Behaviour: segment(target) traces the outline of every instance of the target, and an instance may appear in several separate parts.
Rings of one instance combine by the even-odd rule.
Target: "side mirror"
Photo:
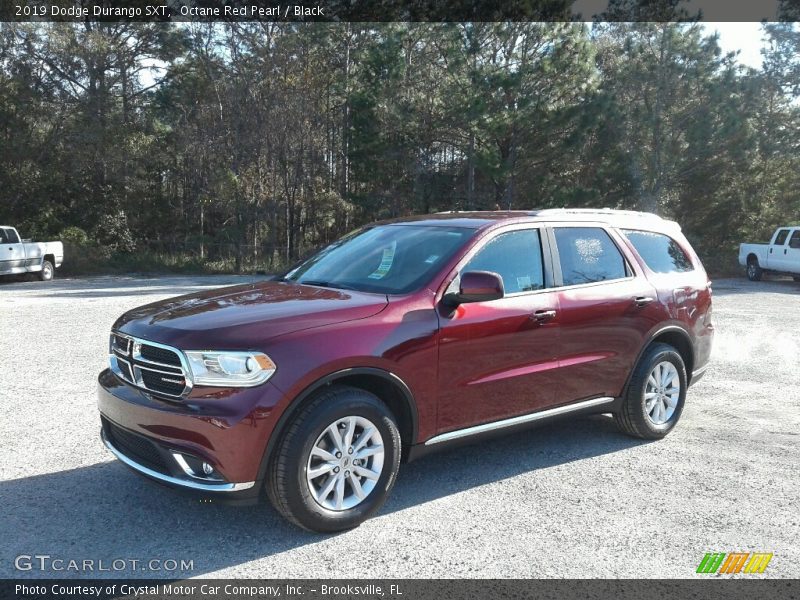
[[[504,286],[501,278],[497,273],[485,271],[471,271],[465,273],[461,276],[459,292],[447,294],[444,299],[449,305],[456,305],[467,303],[481,302],[499,299],[504,296]]]

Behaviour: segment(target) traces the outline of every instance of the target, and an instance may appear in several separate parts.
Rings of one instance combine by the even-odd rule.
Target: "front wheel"
[[[276,449],[267,477],[267,493],[274,507],[288,520],[305,529],[320,532],[334,532],[354,528],[379,510],[395,482],[400,460],[401,442],[394,416],[375,395],[360,389],[341,386],[331,386],[316,395],[291,424]]]
[[[54,269],[53,264],[46,260],[42,264],[42,268],[39,274],[40,281],[49,281],[53,279],[54,275]]]
[[[687,389],[687,377],[684,361],[675,348],[667,344],[657,343],[649,347],[636,366],[620,409],[615,415],[615,420],[622,431],[632,436],[644,439],[659,439],[664,437],[675,427],[682,413]]]

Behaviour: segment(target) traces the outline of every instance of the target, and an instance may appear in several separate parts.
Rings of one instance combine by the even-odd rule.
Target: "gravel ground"
[[[203,504],[148,483],[111,458],[98,438],[99,421],[95,403],[95,376],[105,366],[108,330],[117,316],[128,308],[174,295],[248,280],[230,277],[111,278],[0,283],[0,444],[0,577],[78,575],[71,572],[15,571],[15,556],[41,554],[64,559],[193,560],[193,570],[170,573],[125,569],[120,576],[309,577],[441,578],[446,577],[692,577],[705,551],[774,551],[766,576],[796,577],[800,563],[800,478],[798,474],[800,285],[787,281],[719,280],[714,287],[717,334],[712,367],[704,379],[691,389],[680,426],[662,442],[646,443],[620,435],[606,416],[564,422],[465,448],[440,453],[402,467],[395,491],[379,515],[354,531],[334,536],[310,535],[287,524],[267,505],[243,508]]]

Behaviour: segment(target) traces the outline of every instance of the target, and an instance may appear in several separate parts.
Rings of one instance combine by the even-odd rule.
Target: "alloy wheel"
[[[662,425],[669,421],[676,409],[680,396],[680,377],[677,369],[669,360],[657,363],[648,377],[644,392],[645,411],[650,421],[656,425]]]
[[[309,489],[317,503],[328,510],[341,511],[353,508],[361,503],[375,488],[383,470],[384,458],[384,445],[382,437],[376,425],[366,418],[358,416],[347,416],[336,420],[324,429],[315,442],[309,454],[306,467],[306,476]]]

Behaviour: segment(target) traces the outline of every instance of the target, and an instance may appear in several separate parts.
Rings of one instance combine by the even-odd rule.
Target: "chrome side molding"
[[[612,403],[615,399],[611,397],[599,397],[528,414],[448,432],[436,436],[426,441],[424,445],[428,446],[465,437],[545,419],[580,410]]]

